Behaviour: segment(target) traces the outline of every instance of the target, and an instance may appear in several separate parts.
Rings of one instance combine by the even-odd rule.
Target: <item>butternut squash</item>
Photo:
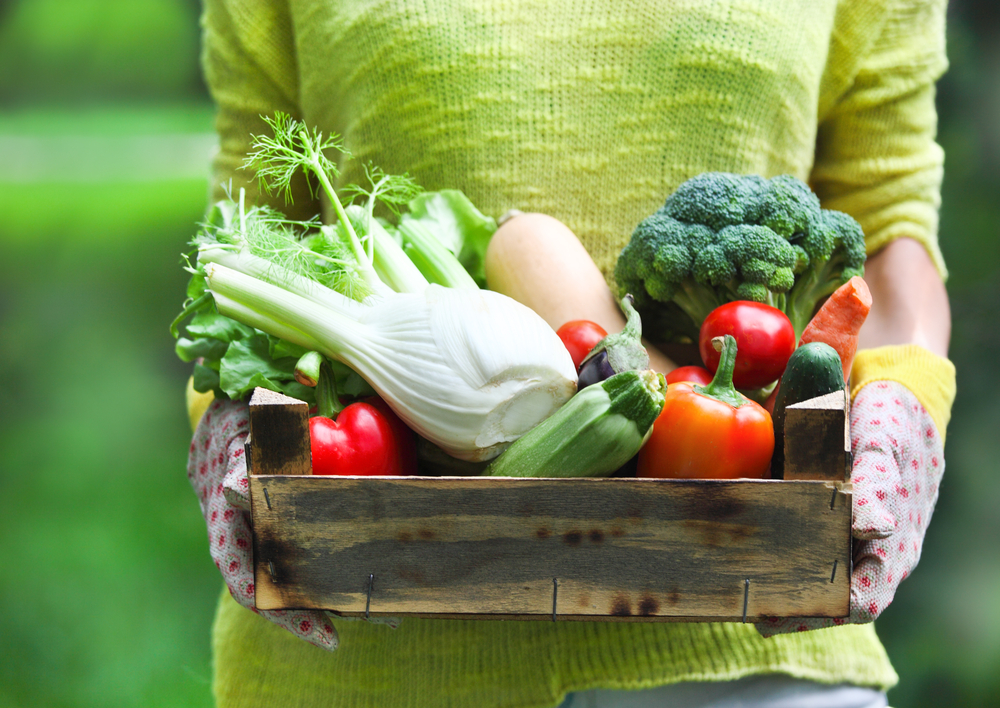
[[[487,249],[485,260],[487,287],[510,297],[534,310],[554,329],[571,320],[585,319],[597,323],[608,332],[618,332],[624,328],[626,320],[603,275],[577,237],[565,224],[550,216],[536,213],[525,213],[505,221],[494,234]],[[648,342],[643,342],[650,357],[650,368],[666,374],[676,366]]]

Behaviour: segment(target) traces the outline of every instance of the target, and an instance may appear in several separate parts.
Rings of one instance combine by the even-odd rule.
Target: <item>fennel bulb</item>
[[[472,461],[488,461],[560,407],[576,392],[576,371],[568,351],[548,324],[529,308],[500,293],[480,290],[454,254],[437,242],[433,229],[421,226],[424,217],[440,225],[450,221],[472,226],[478,245],[470,248],[470,263],[487,242],[496,223],[482,216],[460,192],[438,197],[430,194],[417,204],[420,213],[406,221],[412,237],[407,247],[433,277],[449,287],[432,284],[373,215],[376,201],[392,212],[395,206],[410,203],[419,190],[408,177],[388,175],[373,166],[365,168],[372,188],[347,187],[344,193],[363,196],[363,204],[346,204],[332,187],[340,172],[324,151],[344,149],[335,136],[326,137],[281,113],[267,120],[274,136],[258,136],[245,166],[255,170],[264,190],[288,191],[292,175],[302,169],[332,205],[337,222],[321,226],[316,220],[294,223],[269,207],[246,207],[241,189],[238,202],[221,203],[196,240],[199,266],[188,289],[191,301],[172,326],[214,301],[220,314],[285,342],[347,365],[363,378],[412,429],[454,457]]]
[[[481,462],[496,457],[511,443],[558,409],[576,391],[576,373],[571,357],[557,335],[539,315],[509,297],[491,291],[447,288],[431,284],[419,293],[397,293],[382,288],[360,304],[310,280],[300,278],[247,254],[209,248],[200,253],[207,284],[221,314],[344,363],[359,373],[412,429],[456,458]],[[226,260],[240,271],[219,263]]]

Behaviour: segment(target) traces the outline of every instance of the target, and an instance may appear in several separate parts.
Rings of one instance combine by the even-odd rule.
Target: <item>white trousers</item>
[[[650,689],[634,690],[595,689],[568,694],[558,708],[888,708],[887,695],[879,690],[845,684],[831,685],[775,674],[749,677],[729,682],[684,682]]]

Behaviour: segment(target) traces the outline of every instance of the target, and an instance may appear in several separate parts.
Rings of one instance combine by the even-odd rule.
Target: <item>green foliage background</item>
[[[0,5],[0,525],[4,546],[0,563],[0,706],[210,706],[209,626],[221,583],[207,553],[203,522],[183,472],[189,436],[182,397],[188,368],[175,358],[166,325],[179,308],[185,279],[178,260],[205,206],[212,111],[198,71],[198,0],[17,0]],[[889,696],[896,708],[1000,705],[1000,474],[1000,408],[995,404],[1000,390],[1000,198],[1000,10],[991,0],[952,0],[949,25],[950,70],[939,86],[940,138],[947,154],[941,230],[955,320],[952,357],[958,367],[959,394],[948,436],[948,469],[919,568],[877,625],[902,680]],[[195,156],[187,165],[168,160],[181,145]]]

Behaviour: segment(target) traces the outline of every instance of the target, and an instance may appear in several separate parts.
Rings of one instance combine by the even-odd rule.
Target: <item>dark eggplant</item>
[[[607,351],[602,351],[593,357],[589,357],[582,362],[578,377],[578,381],[577,386],[579,390],[607,379],[617,373],[609,363]]]
[[[642,330],[640,317],[633,306],[633,297],[627,294],[621,301],[621,307],[627,319],[624,329],[617,333],[607,335],[591,350],[581,363],[578,375],[578,390],[605,380],[623,371],[644,370],[649,368],[649,357],[641,342]]]

